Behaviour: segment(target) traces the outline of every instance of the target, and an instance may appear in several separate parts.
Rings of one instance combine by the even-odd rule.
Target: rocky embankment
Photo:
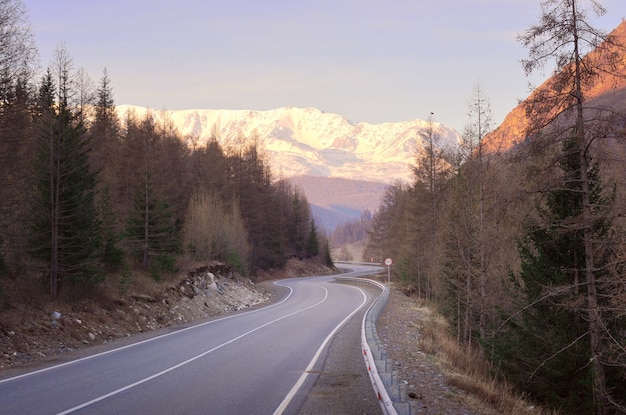
[[[223,263],[197,268],[177,280],[157,284],[150,281],[134,281],[126,293],[113,295],[102,293],[99,297],[67,303],[47,302],[40,304],[14,304],[0,314],[0,369],[6,368],[70,353],[85,346],[107,343],[114,340],[180,323],[198,320],[233,312],[268,302],[272,294],[256,285],[250,279],[239,276]]]

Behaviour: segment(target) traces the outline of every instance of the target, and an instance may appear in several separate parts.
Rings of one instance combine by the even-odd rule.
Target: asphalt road
[[[313,277],[277,281],[288,290],[287,296],[278,302],[266,307],[213,320],[195,326],[175,328],[164,334],[91,356],[0,380],[0,414],[281,414],[294,414],[298,413],[323,366],[324,357],[336,333],[362,312],[372,299],[367,290],[354,286],[331,283],[333,277]]]

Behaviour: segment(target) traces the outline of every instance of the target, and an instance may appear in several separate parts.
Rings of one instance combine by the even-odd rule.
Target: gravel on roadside
[[[389,356],[399,373],[399,379],[408,382],[408,391],[417,414],[476,415],[493,415],[494,411],[463,391],[447,384],[445,373],[446,369],[432,356],[421,351],[419,345],[420,328],[424,325],[428,317],[429,310],[422,306],[417,298],[405,295],[401,290],[392,287],[388,303],[378,321],[377,327],[379,335]]]
[[[444,370],[434,357],[420,351],[418,343],[420,328],[427,316],[416,298],[407,296],[397,289],[392,288],[388,302],[377,324],[379,335],[402,380],[407,381],[417,414],[438,415],[494,415],[493,411],[462,391],[447,384]],[[334,338],[329,348],[324,365],[298,414],[303,415],[325,414],[330,415],[358,415],[381,414],[382,410],[375,395],[362,355],[360,344],[360,331],[363,312],[356,315]]]

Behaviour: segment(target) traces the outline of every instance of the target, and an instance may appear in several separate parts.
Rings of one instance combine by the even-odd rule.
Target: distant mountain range
[[[423,139],[428,136],[429,122],[421,120],[382,124],[352,123],[340,115],[323,112],[314,108],[300,108],[288,107],[265,111],[233,110],[154,110],[133,106],[118,106],[118,113],[122,120],[129,109],[141,117],[150,110],[157,123],[171,122],[190,144],[204,144],[214,135],[224,147],[240,144],[242,140],[250,140],[255,136],[268,158],[275,177],[286,178],[297,176],[329,177],[361,180],[384,183],[391,183],[398,180],[407,182],[412,180],[411,166],[417,153],[423,150]],[[456,131],[433,121],[432,128],[439,134],[441,146],[456,146],[461,138]]]
[[[120,120],[130,111],[140,118],[150,111],[157,124],[172,124],[190,145],[203,145],[214,136],[226,148],[240,145],[248,140],[256,139],[261,149],[267,157],[274,177],[288,179],[297,185],[307,196],[319,226],[330,231],[339,224],[359,218],[364,209],[374,213],[379,205],[387,185],[399,181],[407,183],[413,180],[412,166],[418,153],[424,150],[424,141],[428,136],[429,131],[436,131],[439,147],[457,147],[461,136],[452,129],[438,123],[420,120],[381,124],[353,123],[339,115],[323,112],[315,108],[302,108],[288,107],[265,111],[237,110],[156,110],[135,106],[117,106]]]

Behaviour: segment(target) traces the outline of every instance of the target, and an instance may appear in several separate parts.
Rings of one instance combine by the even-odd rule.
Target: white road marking
[[[313,368],[322,352],[328,343],[339,329],[367,303],[367,297],[364,292],[364,291],[356,287],[352,287],[360,290],[363,297],[363,300],[357,309],[356,309],[336,326],[330,334],[329,334],[321,345],[305,370],[281,403],[274,412],[274,415],[281,415],[285,410],[303,384],[310,372]]]
[[[225,316],[217,319],[194,325],[172,332],[157,336],[144,340],[124,346],[106,351],[74,360],[34,371],[4,379],[0,379],[0,384],[11,381],[59,368],[95,358],[140,345],[190,330],[198,328],[221,321],[247,314],[258,312],[277,306],[285,302],[291,297],[293,290],[291,287],[275,282],[274,284],[288,288],[290,290],[287,296],[282,300],[274,304],[269,305],[265,307],[241,313]]]
[[[58,413],[57,415],[66,415],[96,403],[149,381],[154,379],[192,362],[237,340],[242,338],[263,328],[274,323],[302,312],[315,307],[323,303],[328,297],[328,291],[325,287],[321,287],[325,292],[323,299],[316,303],[286,315],[280,317],[257,327],[215,347],[169,368],[138,381],[101,396],[74,407]],[[318,350],[315,361],[322,350]],[[324,343],[328,342],[328,337]],[[338,329],[336,328],[333,333]]]

